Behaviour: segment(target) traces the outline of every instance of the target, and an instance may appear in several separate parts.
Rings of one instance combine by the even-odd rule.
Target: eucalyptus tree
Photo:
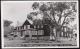
[[[76,7],[76,2],[34,2],[32,6],[32,7],[35,12],[35,10],[37,11],[34,13],[38,13],[33,15],[38,16],[36,15],[41,14],[43,17],[43,21],[44,23],[42,24],[46,24],[45,23],[53,28],[54,28],[55,27],[56,31],[54,32],[59,33],[63,32],[61,31],[63,26],[67,24],[70,24],[68,23],[75,20],[75,18],[74,17],[76,17],[76,15],[77,11],[75,7]],[[48,21],[49,21],[49,23],[45,22]],[[73,18],[73,14],[74,16]],[[71,21],[68,21],[69,20]],[[54,27],[53,27],[53,26],[54,26]]]

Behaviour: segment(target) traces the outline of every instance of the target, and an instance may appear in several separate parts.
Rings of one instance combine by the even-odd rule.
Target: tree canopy
[[[49,25],[51,24],[53,26],[53,25],[56,25],[58,27],[58,26],[63,26],[70,23],[69,22],[74,21],[75,19],[74,16],[76,17],[76,11],[78,10],[75,8],[76,7],[76,2],[35,2],[33,3],[32,8],[33,8],[33,10],[37,10],[38,9],[38,11],[35,12],[31,12],[30,15],[33,15],[31,17],[28,17],[28,19],[31,19],[32,21],[34,22],[34,20],[32,20],[34,16],[37,16],[38,14],[41,14],[43,16],[43,20],[42,20],[44,23],[47,23]],[[47,23],[49,21],[49,23]],[[38,21],[35,19],[35,20]],[[75,14],[74,13],[75,12]],[[73,16],[73,15],[75,15]],[[46,22],[46,21],[48,21]],[[70,21],[69,20],[70,20]]]
[[[10,25],[12,22],[13,21],[5,20],[4,21],[4,26],[10,26]]]

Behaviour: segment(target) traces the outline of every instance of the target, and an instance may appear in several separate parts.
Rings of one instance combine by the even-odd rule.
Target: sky
[[[17,21],[21,22],[19,24],[19,25],[24,23],[27,18],[27,14],[31,12],[32,10],[33,12],[32,8],[32,4],[35,2],[22,1],[2,1],[1,4],[1,15],[3,18],[3,19],[12,21],[13,23],[10,25],[16,26],[17,25]],[[42,16],[40,15],[38,15],[37,19]],[[75,20],[75,22],[76,22],[76,21]]]
[[[27,14],[32,11],[33,11],[31,7],[33,3],[34,2],[28,2],[24,1],[26,2],[22,1],[24,2],[20,1],[22,2],[16,1],[2,1],[1,4],[1,13],[4,20],[9,20],[13,22],[12,26],[13,25],[16,25],[17,21],[21,22],[19,23],[24,23],[24,22],[27,18]]]

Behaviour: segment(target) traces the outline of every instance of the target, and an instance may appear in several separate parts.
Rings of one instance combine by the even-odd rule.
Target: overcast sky
[[[12,21],[13,22],[12,26],[13,24],[15,26],[18,20],[22,25],[24,23],[27,18],[27,14],[32,11],[33,11],[32,8],[32,4],[35,2],[22,1],[2,1],[1,4],[1,15],[3,18],[4,19]],[[42,15],[38,15],[38,17],[36,18],[38,18]],[[76,22],[76,21],[75,20],[75,22]]]
[[[20,1],[22,2],[18,1],[11,1],[13,2],[9,1],[4,1],[2,2],[1,3],[1,12],[3,19],[4,19],[8,20],[13,21],[13,25],[18,21],[22,23],[26,20],[27,16],[28,13],[32,11],[31,5],[32,7],[33,2],[28,2],[24,1],[26,2],[22,1],[24,2]]]

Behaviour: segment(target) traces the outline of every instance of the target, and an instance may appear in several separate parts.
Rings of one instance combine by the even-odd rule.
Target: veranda
[[[21,38],[28,39],[44,39],[48,40],[51,39],[52,35],[51,37],[52,34],[49,32],[51,32],[48,28],[48,26],[45,30],[44,32],[44,28],[43,30],[44,26],[36,26],[38,27],[34,26],[34,28],[31,28],[30,25],[24,25],[26,26],[21,27],[23,26],[18,26],[14,29],[12,33],[15,35],[18,35],[16,36]],[[73,34],[69,32],[70,29],[64,26],[63,29],[64,30],[60,33],[56,33],[54,28],[53,31],[55,32],[53,32],[56,36],[61,37],[71,37],[72,35]],[[54,38],[54,35],[53,36]]]

